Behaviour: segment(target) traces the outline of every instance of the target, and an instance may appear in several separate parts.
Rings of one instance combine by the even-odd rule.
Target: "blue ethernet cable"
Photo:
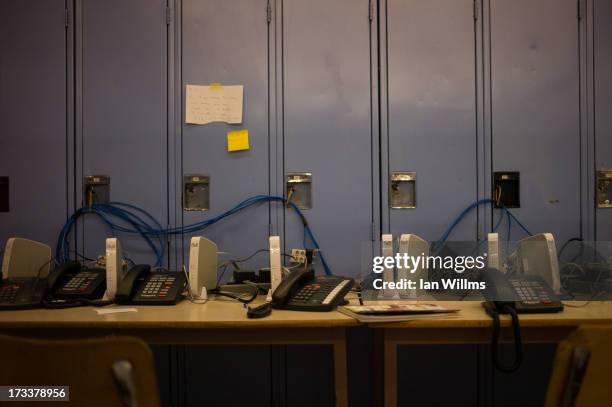
[[[485,198],[477,201],[471,204],[463,210],[447,228],[440,238],[436,243],[435,249],[438,249],[448,238],[454,229],[465,217],[469,212],[483,204],[494,203],[492,199]],[[530,236],[533,234],[512,214],[508,208],[502,207],[503,212],[493,228],[493,232],[495,232],[501,224],[505,214],[508,221],[508,231],[507,240],[509,241],[511,235],[512,219],[522,228],[522,230]]]
[[[524,232],[530,236],[533,236],[533,234],[517,219],[515,215],[514,215],[506,208],[504,208],[510,217],[521,227]]]
[[[165,240],[169,235],[190,234],[200,231],[242,210],[260,203],[269,202],[286,202],[286,198],[278,196],[264,195],[256,195],[241,202],[229,210],[220,214],[213,218],[180,227],[164,229],[155,218],[145,210],[131,204],[120,202],[112,202],[105,204],[96,204],[81,208],[74,213],[67,221],[60,232],[56,249],[56,258],[63,260],[69,258],[69,245],[68,236],[78,217],[91,213],[96,214],[111,230],[113,234],[117,232],[131,234],[137,234],[143,237],[156,255],[156,265],[161,265],[165,252]],[[304,235],[309,237],[315,247],[318,251],[326,274],[331,274],[331,270],[324,257],[317,241],[301,210],[293,203],[289,201],[289,206],[294,209],[302,221],[304,229]],[[116,217],[129,226],[117,224],[110,219]],[[160,247],[156,247],[150,237],[157,239]],[[130,210],[138,212],[140,216],[130,211]]]
[[[212,218],[181,227],[164,229],[152,215],[143,209],[131,204],[120,202],[112,202],[105,204],[96,204],[78,209],[67,221],[60,232],[56,253],[57,259],[67,259],[69,255],[69,247],[68,236],[78,217],[88,213],[95,213],[110,228],[112,233],[118,232],[122,233],[135,234],[142,236],[156,255],[157,265],[161,265],[165,254],[165,241],[169,235],[190,234],[198,232],[222,220],[256,204],[268,202],[287,202],[285,197],[266,195],[257,195],[246,199],[227,211]],[[306,238],[310,239],[319,253],[326,274],[332,274],[316,239],[302,212],[293,202],[289,202],[289,206],[294,209],[302,221],[304,229],[303,240],[306,248]],[[458,224],[475,208],[483,204],[492,203],[492,199],[482,199],[471,204],[463,210],[445,231],[439,241],[437,245],[444,243]],[[528,234],[531,235],[530,231],[504,206],[503,210],[508,218],[508,237],[511,233],[512,219]],[[112,221],[110,217],[115,217],[132,227],[117,224]],[[497,230],[503,219],[502,214],[494,227],[493,231]],[[156,238],[160,247],[156,247],[150,237]],[[134,213],[129,210],[137,211],[140,215]]]
[[[160,246],[161,251],[156,248],[150,238],[143,232],[142,225],[137,225],[135,221],[127,216],[123,213],[117,213],[109,212],[113,215],[131,224],[136,229],[128,229],[122,226],[116,224],[107,216],[108,212],[98,205],[93,205],[90,207],[85,207],[81,208],[70,217],[62,229],[58,238],[58,244],[56,250],[56,257],[61,261],[65,261],[69,256],[69,244],[67,238],[70,230],[75,223],[78,217],[88,213],[96,214],[109,228],[114,237],[116,231],[128,233],[139,233],[151,248],[156,255],[156,265],[160,265],[163,260],[163,243]]]

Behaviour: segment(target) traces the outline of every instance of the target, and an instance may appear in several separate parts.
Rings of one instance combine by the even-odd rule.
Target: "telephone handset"
[[[115,302],[122,304],[147,305],[173,305],[181,299],[186,283],[184,274],[179,272],[161,271],[151,271],[150,265],[136,265],[130,269],[119,283],[115,297]]]
[[[344,300],[345,295],[349,292],[354,283],[353,279],[335,276],[315,276],[313,268],[296,270],[290,273],[282,280],[276,289],[272,294],[272,308],[304,311],[331,311]]]
[[[61,265],[50,274],[47,281],[49,297],[53,299],[72,300],[96,300],[101,298],[106,288],[106,275],[104,269],[96,268],[83,268],[78,261],[70,261]]]
[[[551,313],[563,311],[563,306],[548,284],[541,277],[533,275],[526,275],[507,277],[496,269],[488,269],[483,272],[483,279],[486,283],[485,294],[487,301],[484,306],[488,313],[492,309],[501,313],[507,313],[504,308],[509,305],[518,313]]]

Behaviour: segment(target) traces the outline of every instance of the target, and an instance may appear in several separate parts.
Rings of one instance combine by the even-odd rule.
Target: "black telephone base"
[[[22,278],[9,281],[0,281],[0,306],[0,311],[36,309],[41,307],[42,301],[46,291],[46,281],[33,278]],[[17,290],[18,286],[21,290]]]
[[[314,277],[313,271],[301,274],[313,277],[306,280],[304,284],[299,287],[296,292],[292,294],[287,302],[283,303],[275,303],[274,298],[276,292],[273,296],[273,307],[279,309],[299,311],[322,312],[326,312],[334,310],[337,306],[343,304],[346,296],[354,284],[354,280],[347,278],[336,276],[320,276]]]
[[[147,305],[156,306],[171,305],[175,305],[183,299],[184,299],[184,295],[179,295],[175,297],[170,299],[150,299],[152,300],[146,299],[135,299],[128,302],[127,304],[132,305]]]
[[[133,297],[125,302],[134,305],[174,305],[184,298],[183,291],[186,284],[185,275],[180,272],[173,272],[157,271],[147,274],[139,280],[140,284]]]
[[[507,305],[515,309],[518,314],[557,313],[563,311],[564,307],[562,303],[558,301],[553,301],[549,304],[527,304],[519,302],[515,303],[511,301],[499,301],[499,305]],[[501,307],[498,307],[493,303],[489,301],[484,301],[482,305],[488,315],[492,315],[493,313],[504,314],[509,313]]]

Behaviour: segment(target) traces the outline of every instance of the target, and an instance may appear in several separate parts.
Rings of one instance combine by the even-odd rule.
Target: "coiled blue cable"
[[[62,228],[59,235],[56,250],[56,258],[64,261],[69,258],[69,243],[68,236],[78,217],[91,213],[96,214],[109,228],[114,236],[115,232],[140,235],[156,255],[156,265],[160,266],[163,262],[167,238],[172,235],[191,234],[197,233],[214,224],[247,208],[261,203],[272,202],[287,202],[286,197],[269,195],[257,195],[246,199],[227,211],[212,218],[181,227],[169,228],[163,228],[153,215],[143,209],[131,204],[120,202],[112,202],[105,204],[96,204],[78,209],[67,221]],[[303,213],[293,202],[289,202],[289,206],[297,213],[303,223],[304,231],[303,239],[305,248],[307,236],[319,252],[322,264],[326,274],[332,274],[331,270],[309,225]],[[447,240],[457,225],[474,209],[481,205],[495,202],[490,199],[481,199],[466,207],[446,229],[437,243],[438,247]],[[533,235],[507,208],[502,207],[508,221],[508,240],[511,234],[512,219],[529,235]],[[503,213],[494,226],[493,231],[497,230],[503,219]],[[125,225],[118,224],[113,221],[113,217],[122,221]],[[151,238],[157,240],[157,246]]]
[[[118,202],[112,202],[104,204],[96,204],[78,209],[65,223],[60,232],[56,249],[56,257],[62,261],[69,259],[69,245],[68,236],[78,217],[91,213],[96,214],[110,229],[113,234],[117,232],[131,234],[137,234],[143,237],[156,256],[156,266],[161,265],[165,254],[165,241],[170,235],[191,234],[201,231],[225,218],[257,204],[268,202],[281,202],[286,203],[286,198],[280,196],[262,195],[256,195],[241,202],[229,210],[220,214],[215,217],[188,225],[174,228],[163,228],[155,218],[155,217],[143,209],[128,203]],[[326,274],[331,275],[331,270],[328,265],[317,241],[301,210],[293,203],[289,201],[289,205],[299,216],[304,226],[304,235],[309,237],[318,252]],[[118,224],[113,221],[113,217],[122,221],[124,225]],[[156,246],[151,238],[157,239],[159,247]]]

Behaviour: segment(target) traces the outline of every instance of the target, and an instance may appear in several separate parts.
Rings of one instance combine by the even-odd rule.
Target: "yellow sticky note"
[[[222,84],[220,83],[212,83],[208,85],[211,90],[221,90],[222,88]]]
[[[248,129],[241,129],[243,130],[232,131],[228,131],[227,136],[227,148],[228,152],[241,151],[250,149],[249,144],[249,138]]]

